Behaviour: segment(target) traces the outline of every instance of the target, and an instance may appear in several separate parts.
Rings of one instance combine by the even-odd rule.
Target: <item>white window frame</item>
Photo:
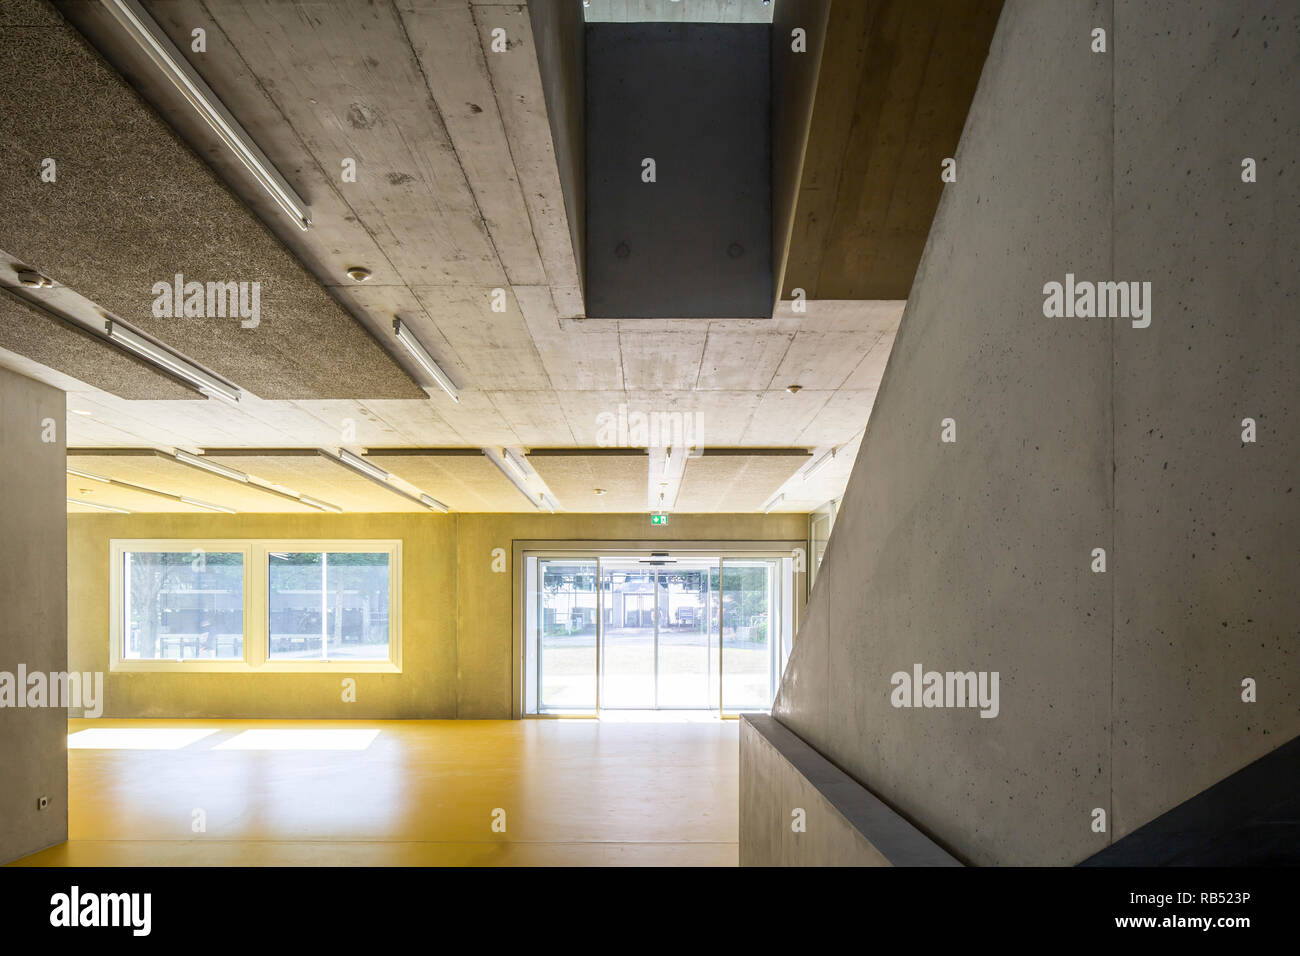
[[[183,539],[111,539],[110,544],[109,659],[111,672],[260,673],[400,673],[402,669],[401,585],[402,577],[401,541],[388,539]],[[130,551],[190,553],[197,549],[209,552],[240,553],[244,558],[244,634],[242,659],[137,660],[121,657],[124,617],[123,586],[124,555]],[[270,660],[269,655],[269,554],[273,552],[387,553],[389,560],[389,656],[387,660]]]

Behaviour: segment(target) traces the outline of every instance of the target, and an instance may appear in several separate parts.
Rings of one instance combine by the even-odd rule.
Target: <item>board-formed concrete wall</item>
[[[17,707],[17,694],[28,695],[27,681],[19,679],[20,667],[27,676],[59,674],[67,670],[67,616],[65,399],[62,391],[0,367],[0,545],[0,668],[10,686],[0,698],[0,864],[67,839],[67,711],[46,698],[42,707]],[[42,810],[38,802],[43,795],[48,802]]]
[[[1292,92],[1300,45],[1295,5],[1278,2],[1211,4],[1008,0],[957,153],[957,181],[947,185],[872,415],[773,713],[778,719],[965,863],[1075,864],[1300,732],[1296,658],[1300,514],[1295,479],[1300,337],[1297,315],[1297,106]],[[998,672],[998,714],[989,720],[970,707],[895,707],[891,676],[925,670]],[[1066,281],[1150,281],[1149,319],[1045,316],[1045,283]],[[1242,442],[1242,419],[1255,419],[1258,441]],[[1245,157],[1256,160],[1257,182],[1241,181]],[[1242,701],[1245,678],[1257,681],[1257,703]],[[948,418],[956,441],[940,440]]]

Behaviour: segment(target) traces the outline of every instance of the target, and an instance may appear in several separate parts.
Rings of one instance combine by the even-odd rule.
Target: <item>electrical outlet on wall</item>
[[[46,795],[40,795],[37,799],[37,807],[40,812],[48,808],[49,800]]]

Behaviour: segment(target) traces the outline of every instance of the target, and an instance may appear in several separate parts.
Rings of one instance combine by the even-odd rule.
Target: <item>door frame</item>
[[[804,569],[794,568],[792,578],[793,601],[789,613],[781,615],[791,624],[787,639],[793,642],[807,597],[807,538],[732,541],[718,540],[577,540],[517,539],[512,542],[512,718],[567,719],[595,719],[599,717],[599,669],[597,685],[597,706],[594,714],[527,714],[524,708],[526,623],[527,619],[525,575],[527,557],[543,558],[644,557],[651,553],[665,552],[677,556],[751,558],[770,557],[791,558],[797,553],[803,553]],[[597,668],[604,666],[600,660],[601,628],[599,566],[598,562],[597,585],[598,606],[597,621]]]

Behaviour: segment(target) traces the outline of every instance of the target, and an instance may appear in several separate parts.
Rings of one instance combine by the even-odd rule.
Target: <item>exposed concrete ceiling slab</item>
[[[566,174],[560,165],[568,160],[555,145],[542,74],[543,54],[526,4],[473,4],[472,10],[481,49],[490,49],[493,30],[505,29],[509,55],[488,55],[486,61],[500,117],[513,160],[544,271],[544,283],[550,286],[556,306],[565,317],[585,314],[579,255],[583,225],[572,221],[562,184]]]
[[[527,460],[566,511],[586,513],[632,513],[645,511],[647,507],[647,470],[651,460],[644,449],[577,449],[529,449]]]
[[[104,339],[29,303],[6,291],[0,291],[0,346],[62,373],[126,399],[204,400],[205,396],[170,377],[149,364],[111,345]]]
[[[417,385],[320,285],[70,25],[61,23],[0,27],[0,101],[9,135],[0,140],[0,160],[8,169],[31,172],[0,179],[0,247],[264,399],[349,396],[409,397],[420,393]],[[177,273],[187,281],[259,283],[259,321],[256,327],[243,327],[240,317],[155,317],[155,283],[172,283]],[[45,157],[56,160],[57,181],[43,182],[40,174]]]
[[[205,449],[205,457],[270,483],[337,506],[348,512],[392,513],[397,512],[425,512],[429,510],[396,489],[366,477],[319,449]]]
[[[700,455],[687,458],[673,510],[691,513],[726,512],[752,512],[760,510],[787,480],[810,460],[810,453],[802,449],[710,449]],[[780,507],[776,510],[794,510]]]
[[[183,449],[387,448],[592,448],[608,440],[608,423],[621,415],[690,416],[701,447],[807,447],[816,453],[857,440],[870,412],[904,303],[818,300],[813,288],[802,312],[781,301],[770,319],[584,320],[579,267],[583,223],[572,218],[573,146],[582,121],[565,110],[581,100],[583,9],[463,0],[403,0],[366,6],[341,0],[249,4],[232,0],[142,0],[154,17],[286,178],[311,205],[313,228],[303,233],[289,220],[98,3],[22,1],[2,5],[0,23],[63,29],[58,7],[118,70],[102,69],[87,82],[122,89],[121,74],[154,109],[155,127],[129,116],[123,130],[173,129],[229,189],[224,198],[262,218],[264,240],[272,233],[337,301],[329,306],[361,323],[382,360],[412,373],[402,396],[376,393],[362,383],[349,394],[322,392],[298,399],[261,395],[239,371],[222,373],[252,390],[239,405],[111,395],[113,382],[40,363],[35,342],[0,350],[0,363],[67,390],[69,443],[107,447]],[[293,378],[326,358],[315,333],[297,332],[285,353],[251,357],[248,368]],[[392,336],[393,317],[400,315],[461,390],[457,405],[432,384]],[[172,151],[135,152],[156,157],[164,203],[180,194]],[[239,229],[221,234],[236,269],[250,257],[249,239]],[[206,242],[221,229],[224,206],[186,225]],[[69,177],[61,160],[58,189],[85,190],[88,180],[75,161]],[[351,388],[351,359],[333,363],[331,388]],[[45,216],[40,193],[17,198],[26,215]],[[799,489],[818,495],[840,458]],[[352,264],[372,269],[370,282],[354,283],[342,274]],[[358,182],[343,182],[340,163],[358,158]],[[190,30],[207,30],[207,52],[190,50]],[[505,29],[509,48],[493,53],[492,30]],[[722,22],[741,5],[722,1],[712,6]],[[142,202],[134,184],[124,200],[135,210]],[[127,275],[111,279],[121,289],[139,284]],[[128,224],[142,250],[140,218]],[[516,509],[531,507],[511,485]],[[168,319],[174,329],[202,320]],[[491,307],[499,289],[505,311]],[[73,124],[94,131],[77,112]]]
[[[69,448],[69,467],[128,483],[231,508],[238,512],[267,513],[319,513],[315,509],[283,494],[277,494],[254,483],[241,482],[180,461],[171,455],[154,449],[121,449],[101,450]]]
[[[478,448],[369,448],[364,455],[366,459],[405,481],[420,488],[456,512],[531,512],[536,510],[532,502],[505,476],[497,465]]]

